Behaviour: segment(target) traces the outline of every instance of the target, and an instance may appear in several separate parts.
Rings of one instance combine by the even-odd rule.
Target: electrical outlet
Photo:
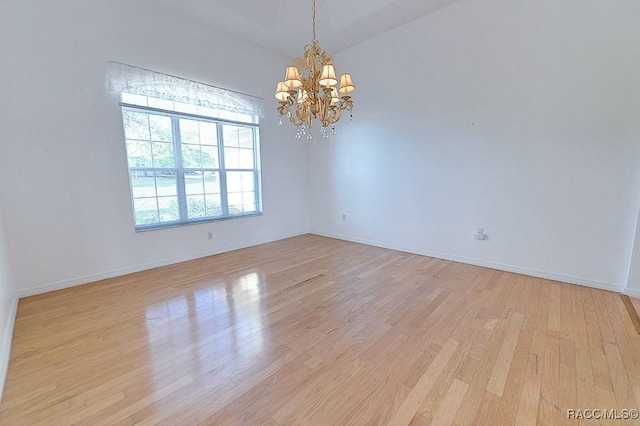
[[[486,236],[484,233],[484,232],[483,228],[477,228],[475,235],[474,233],[474,238],[478,240],[484,240]]]

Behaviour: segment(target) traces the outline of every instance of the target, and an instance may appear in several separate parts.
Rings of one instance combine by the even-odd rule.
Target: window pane
[[[246,210],[247,206],[255,206],[255,193],[253,192],[245,192],[242,194],[243,200],[243,206],[245,206],[245,211],[248,211]]]
[[[227,188],[228,192],[249,192],[254,191],[254,172],[241,172],[231,171],[227,173]]]
[[[255,212],[256,210],[255,197],[255,193],[248,193],[242,194],[238,193],[236,194],[228,194],[229,202],[229,214],[232,215]]]
[[[156,188],[158,196],[177,196],[177,181],[176,176],[174,172],[157,172],[156,179]]]
[[[238,135],[238,146],[241,148],[253,148],[253,129],[249,128],[239,128]]]
[[[224,147],[238,147],[238,142],[239,140],[238,133],[242,128],[237,126],[231,125],[224,125],[223,128]]]
[[[254,129],[250,127],[231,125],[223,125],[224,147],[230,147],[253,148],[254,144]]]
[[[205,194],[206,208],[206,212],[207,216],[218,216],[222,215],[221,195],[217,194]]]
[[[197,114],[198,112],[198,107],[195,105],[179,102],[174,102],[174,109],[175,111],[187,113],[192,114]]]
[[[233,121],[238,121],[238,113],[225,111],[221,109],[219,115],[221,119],[223,119]]]
[[[198,113],[199,115],[208,117],[217,118],[219,115],[219,111],[216,109],[211,108],[207,107],[199,106],[198,109]]]
[[[174,148],[172,143],[158,142],[152,142],[153,160],[153,168],[175,168]]]
[[[205,193],[220,193],[219,172],[205,172],[204,179],[204,185]]]
[[[173,110],[173,101],[156,98],[152,97],[148,97],[148,106],[154,108],[166,110]]]
[[[131,93],[122,92],[121,95],[121,99],[123,103],[134,104],[136,105],[147,106],[147,97],[143,95],[129,94]]]
[[[183,168],[202,168],[200,145],[192,145],[182,144],[181,148],[182,152],[183,162]]]
[[[217,127],[214,123],[204,122],[200,122],[200,143],[203,145],[217,145]]]
[[[218,148],[215,146],[207,146],[203,145],[201,148],[201,152],[202,168],[218,168],[219,163],[218,160]]]
[[[227,185],[229,208],[230,214],[238,214],[252,212],[256,211],[256,197],[254,179],[254,172],[231,172],[227,172]]]
[[[227,172],[227,192],[242,192],[242,179],[241,172]]]
[[[149,197],[156,197],[156,192],[155,179],[152,172],[142,171],[131,171],[130,176],[132,188],[132,194],[134,198]]]
[[[148,114],[135,112],[123,109],[123,122],[125,133],[125,139],[131,139],[150,140]]]
[[[152,167],[152,154],[151,145],[148,141],[131,140],[127,140],[126,143],[128,161],[129,168]]]
[[[228,195],[229,211],[230,214],[239,214],[243,212],[242,204],[242,193],[229,193]]]
[[[204,194],[203,177],[201,172],[185,172],[185,191],[187,195],[197,195]]]
[[[171,118],[167,116],[157,115],[153,115],[149,114],[150,129],[151,139],[157,141],[173,142],[172,130]]]
[[[142,198],[140,199],[134,199],[135,221],[137,225],[144,225],[151,224],[159,222],[159,217],[157,207],[157,203],[156,198]]]
[[[255,177],[254,172],[241,172],[242,178],[242,185],[243,191],[255,191]]]
[[[199,133],[199,128],[198,121],[185,119],[179,119],[180,135],[180,139],[183,144],[200,144]]]
[[[239,168],[248,169],[252,169],[254,164],[253,151],[252,149],[239,149]]]
[[[238,116],[238,121],[242,122],[253,123],[257,123],[255,116],[253,115],[239,113]]]
[[[235,148],[225,148],[224,151],[225,168],[234,169],[240,168],[240,156],[239,149]]]
[[[187,214],[189,219],[206,217],[206,210],[204,198],[204,195],[200,196],[187,196]]]
[[[254,129],[246,127],[230,125],[224,125],[223,129],[225,153],[225,167],[232,169],[236,168],[249,169],[254,168]]]
[[[179,221],[179,209],[178,204],[177,197],[159,197],[158,200],[160,222]]]

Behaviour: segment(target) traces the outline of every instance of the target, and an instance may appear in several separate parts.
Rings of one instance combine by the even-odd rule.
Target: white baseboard
[[[624,289],[624,285],[599,281],[581,277],[493,262],[445,253],[385,243],[378,241],[359,238],[344,235],[312,230],[311,234],[400,251],[427,256],[510,272],[606,290],[620,293],[624,291],[628,296],[640,298],[640,290],[632,289]],[[255,240],[250,242],[222,247],[217,249],[140,265],[69,279],[33,287],[19,292],[18,297],[26,297],[115,277],[167,265],[209,256],[293,237],[306,234],[306,232],[301,232],[260,240]]]
[[[627,295],[634,298],[640,298],[640,289],[635,289],[625,288],[625,291],[624,289],[623,294]]]
[[[11,351],[12,338],[13,334],[19,299],[18,297],[14,297],[8,315],[0,348],[0,401],[1,403],[8,369]]]
[[[307,231],[290,234],[287,234],[275,237],[216,248],[216,249],[159,261],[93,274],[32,287],[18,292],[18,297],[21,298],[36,295],[98,281],[119,276],[168,265],[210,256],[240,249],[293,237],[307,234]]]
[[[399,251],[447,260],[484,267],[557,281],[580,285],[620,293],[624,288],[623,284],[604,282],[576,276],[555,273],[553,272],[493,262],[489,262],[477,259],[454,255],[446,253],[396,245],[370,240],[312,230],[311,234],[363,244]]]

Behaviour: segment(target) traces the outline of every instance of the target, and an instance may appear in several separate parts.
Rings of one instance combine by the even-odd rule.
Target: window
[[[121,105],[134,216],[136,229],[148,229],[188,223],[260,214],[261,210],[258,116],[257,109],[244,107],[248,104],[242,101],[242,108],[232,108],[218,103],[166,95],[174,90],[164,79],[160,91],[157,84],[147,84],[151,89],[140,90],[140,82],[132,90],[130,86],[121,89]]]

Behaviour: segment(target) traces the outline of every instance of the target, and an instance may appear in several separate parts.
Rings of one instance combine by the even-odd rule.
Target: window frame
[[[119,105],[122,119],[124,110],[135,112],[165,116],[171,118],[172,128],[172,140],[175,164],[175,168],[159,167],[130,167],[127,151],[127,165],[131,202],[135,231],[144,231],[235,219],[258,216],[263,215],[262,208],[262,194],[260,153],[259,120],[252,122],[238,121],[204,116],[197,114],[168,110],[120,101]],[[176,188],[179,220],[147,224],[137,224],[134,192],[131,174],[135,171],[154,173],[170,171],[176,173]],[[182,145],[182,138],[180,132],[180,119],[195,120],[215,124],[216,128],[218,159],[218,167],[185,168],[183,164]],[[191,171],[200,172],[217,172],[219,180],[220,198],[222,212],[221,216],[212,216],[188,219],[185,172]],[[227,168],[225,164],[224,125],[248,128],[252,129],[253,145],[253,168]],[[253,172],[256,211],[233,214],[229,213],[227,178],[227,172]],[[127,141],[125,125],[123,119],[123,128],[125,147],[125,152]],[[158,196],[156,191],[156,201]]]

